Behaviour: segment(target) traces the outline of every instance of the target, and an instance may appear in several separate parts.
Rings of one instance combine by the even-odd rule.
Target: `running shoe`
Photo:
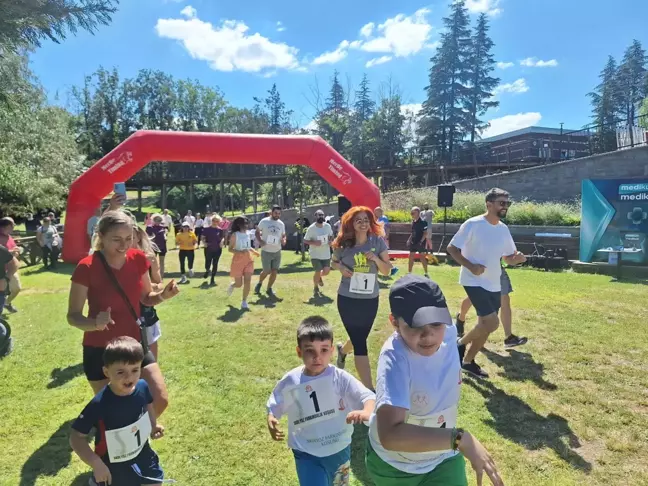
[[[319,297],[320,295],[320,291],[318,287],[314,287],[313,294],[315,298]]]
[[[474,360],[467,364],[462,364],[463,371],[475,377],[480,378],[489,378],[489,374],[485,371],[478,365],[477,365]]]
[[[190,269],[189,271],[189,275],[192,279],[194,277],[194,273],[193,269]]]
[[[459,314],[458,313],[455,319],[455,325],[457,329],[457,334],[459,338],[463,337],[465,329],[465,321],[460,320],[459,318]]]
[[[528,342],[528,338],[524,337],[519,337],[513,334],[512,333],[509,337],[504,340],[505,348],[510,348],[526,344]]]
[[[228,297],[231,296],[234,290],[234,282],[231,282],[227,289],[227,293]]]
[[[5,304],[4,308],[9,312],[12,313],[17,313],[18,311],[18,309],[14,306],[11,304]]]
[[[425,278],[430,279],[430,277],[428,273],[425,273]]]
[[[250,310],[247,301],[242,301],[241,306],[241,310]]]
[[[182,275],[181,279],[179,283],[180,284],[186,284],[188,281],[187,277],[185,276],[187,275]]]
[[[268,288],[266,292],[268,296],[269,297],[273,299],[277,299],[277,297],[272,288]]]
[[[336,366],[340,369],[344,369],[345,367],[346,354],[342,351],[343,346],[341,343],[337,343],[336,347],[337,351],[337,357]]]
[[[460,359],[460,363],[463,363],[463,361],[465,354],[466,349],[466,345],[462,344],[459,344],[459,342],[457,342],[458,351]]]
[[[258,295],[259,294],[261,293],[262,284],[261,283],[257,283],[254,289],[254,293]]]

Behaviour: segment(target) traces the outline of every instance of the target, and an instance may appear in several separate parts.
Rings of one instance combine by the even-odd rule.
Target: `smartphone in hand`
[[[114,184],[114,193],[117,194],[122,195],[126,200],[127,198],[125,183],[123,182],[119,182]]]

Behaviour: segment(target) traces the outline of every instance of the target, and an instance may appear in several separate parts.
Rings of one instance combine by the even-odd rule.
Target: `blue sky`
[[[177,77],[197,79],[207,85],[218,86],[233,106],[251,106],[253,96],[263,96],[275,82],[287,106],[294,111],[294,122],[303,127],[313,118],[314,86],[325,96],[334,68],[355,87],[366,71],[375,91],[390,78],[400,88],[404,103],[415,105],[423,102],[429,64],[442,27],[441,18],[448,14],[448,1],[330,0],[326,2],[304,2],[300,0],[223,2],[218,0],[122,0],[111,25],[100,28],[95,36],[83,32],[59,45],[49,42],[32,55],[32,67],[52,98],[57,94],[64,105],[70,88],[101,66],[118,68],[123,77],[134,76],[139,69],[160,69]],[[597,76],[610,53],[619,59],[634,37],[648,47],[648,1],[632,0],[466,0],[474,20],[478,12],[488,12],[491,17],[491,33],[500,67],[495,72],[502,79],[497,96],[502,105],[485,116],[493,124],[484,137],[531,125],[578,128],[589,121],[590,107],[586,95],[598,82]]]

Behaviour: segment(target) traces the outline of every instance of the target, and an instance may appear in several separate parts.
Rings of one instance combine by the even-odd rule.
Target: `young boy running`
[[[456,426],[461,383],[461,367],[456,346],[456,332],[442,292],[436,283],[420,276],[408,275],[395,282],[390,291],[390,320],[396,332],[384,343],[378,362],[377,395],[375,411],[370,420],[369,442],[366,459],[367,469],[376,486],[467,486],[464,457],[470,461],[477,474],[477,482],[480,486],[485,471],[495,486],[504,486],[494,462],[479,441],[468,432]]]
[[[371,417],[375,403],[375,395],[350,373],[329,364],[334,347],[332,326],[322,317],[314,316],[302,320],[297,331],[297,354],[305,364],[288,372],[277,384],[267,403],[269,432],[274,440],[283,440],[285,435],[279,428],[278,420],[284,415],[288,415],[288,446],[293,450],[300,486],[344,486],[349,485],[350,447],[353,428],[351,424],[365,422]]]
[[[162,485],[164,476],[157,454],[152,450],[148,442],[149,437],[155,439],[162,437],[165,429],[156,422],[156,416],[152,405],[153,399],[146,381],[140,379],[141,369],[144,353],[141,344],[131,337],[119,337],[108,343],[103,356],[104,364],[103,371],[110,381],[89,403],[73,424],[70,439],[70,444],[75,453],[93,469],[94,480],[99,484],[126,486]],[[92,428],[96,428],[95,451],[91,450],[87,438]]]

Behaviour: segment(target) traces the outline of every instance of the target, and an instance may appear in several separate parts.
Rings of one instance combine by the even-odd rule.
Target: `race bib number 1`
[[[307,426],[334,418],[338,412],[339,398],[334,389],[332,377],[331,376],[319,379],[302,384],[293,386],[284,390],[284,399],[288,405],[288,417],[292,425],[298,428]]]
[[[373,294],[376,281],[376,275],[369,273],[359,273],[355,272],[352,276],[350,280],[350,292],[360,294],[364,294],[369,295]]]
[[[267,240],[266,238],[266,243],[270,245],[277,245],[280,243],[280,239],[278,236],[274,235],[268,235]]]
[[[453,428],[456,426],[457,416],[457,407],[455,406],[446,409],[436,414],[432,414],[424,416],[418,416],[408,415],[405,423],[431,428]]]
[[[145,412],[138,421],[128,426],[119,429],[107,430],[105,433],[107,446],[109,457],[111,463],[125,462],[136,457],[147,442],[151,433],[151,424],[148,412]]]

